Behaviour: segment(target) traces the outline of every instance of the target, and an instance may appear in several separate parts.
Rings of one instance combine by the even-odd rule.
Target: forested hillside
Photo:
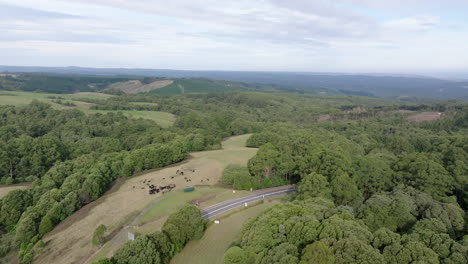
[[[108,77],[88,76],[66,75],[50,75],[35,73],[29,74],[10,74],[0,75],[0,90],[17,91],[40,92],[55,93],[62,94],[80,92],[88,92],[101,90],[108,87],[112,83],[120,82],[129,80],[132,78],[118,77]]]
[[[224,263],[462,263],[468,262],[468,239],[465,220],[468,207],[468,153],[467,122],[468,114],[466,106],[451,119],[417,125],[395,118],[380,118],[346,122],[321,123],[311,127],[275,126],[251,137],[248,144],[261,148],[248,167],[251,177],[270,178],[278,177],[288,181],[297,182],[297,192],[288,203],[276,206],[246,224],[233,247],[226,252]]]
[[[73,74],[107,76],[140,76],[161,77],[173,79],[194,78],[202,78],[214,80],[242,83],[249,85],[277,87],[286,92],[295,92],[315,94],[322,92],[329,94],[348,94],[364,96],[391,97],[420,97],[436,99],[468,99],[468,80],[448,80],[415,75],[381,74],[355,74],[308,72],[256,72],[234,71],[196,71],[149,69],[110,69],[67,67],[26,67],[0,66],[0,71],[21,72],[40,72],[56,74]]]
[[[40,251],[43,236],[75,211],[100,197],[116,179],[129,176],[145,170],[162,167],[185,159],[189,152],[219,148],[221,139],[233,135],[255,133],[248,142],[248,146],[259,147],[257,155],[250,160],[247,168],[238,168],[230,184],[239,189],[259,188],[297,182],[297,194],[290,203],[273,208],[246,225],[234,249],[228,251],[226,259],[233,259],[232,254],[261,263],[295,263],[323,257],[342,263],[360,263],[367,258],[370,262],[409,263],[416,261],[428,263],[465,263],[467,254],[465,219],[468,197],[467,193],[468,151],[467,147],[468,111],[467,105],[459,102],[444,102],[436,104],[418,104],[350,96],[321,97],[290,94],[252,92],[225,92],[172,96],[143,94],[115,96],[100,100],[90,99],[97,109],[116,110],[116,113],[86,115],[78,110],[55,110],[48,104],[34,102],[24,107],[0,106],[0,130],[1,182],[6,183],[33,181],[31,189],[13,191],[0,200],[0,256],[16,250],[21,263],[30,263]],[[144,111],[165,111],[178,116],[173,127],[162,128],[150,120],[128,118],[117,112],[135,104]],[[405,119],[410,111],[441,111],[444,117],[436,121],[417,123]],[[319,121],[323,114],[334,118]]]
[[[119,95],[123,94],[148,93],[167,95],[222,92],[233,91],[256,91],[279,92],[325,95],[334,95],[339,94],[371,96],[373,94],[356,92],[349,90],[335,90],[309,87],[307,90],[306,88],[287,85],[278,85],[251,83],[246,83],[231,81],[215,80],[204,78],[175,78],[175,80],[158,77],[149,77],[118,75],[101,76],[91,75],[69,75],[37,73],[17,73],[13,74],[0,74],[0,90],[13,91],[41,92],[48,93],[65,94],[83,92],[102,92]]]

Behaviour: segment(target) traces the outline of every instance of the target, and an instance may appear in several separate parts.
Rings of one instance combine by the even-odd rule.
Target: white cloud
[[[405,5],[403,1],[363,0],[261,0],[257,1],[237,0],[190,0],[73,0],[0,0],[0,8],[3,3],[11,7],[8,18],[0,19],[0,61],[4,64],[21,64],[54,66],[67,65],[106,67],[132,67],[194,69],[263,70],[334,71],[370,71],[427,68],[437,65],[448,67],[468,68],[468,55],[460,43],[466,43],[467,25],[453,19],[464,1],[452,0],[455,6],[446,5],[443,11],[422,9],[436,2],[432,0],[425,1],[411,0]],[[412,7],[392,11],[389,6]],[[33,14],[34,19],[30,19],[25,13]]]
[[[405,31],[425,31],[434,28],[440,24],[440,20],[437,16],[427,15],[415,15],[417,16],[408,17],[400,19],[388,21],[383,25],[388,29],[392,30]]]

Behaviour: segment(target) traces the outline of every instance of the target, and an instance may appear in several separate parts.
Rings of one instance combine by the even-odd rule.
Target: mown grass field
[[[102,100],[112,96],[107,94],[89,92],[72,94],[55,94],[45,93],[0,91],[0,105],[7,105],[24,106],[35,100],[50,104],[57,109],[77,109],[88,114],[102,113],[103,114],[110,112],[121,112],[125,115],[131,118],[142,118],[152,120],[164,128],[171,126],[175,121],[176,117],[172,114],[166,112],[152,111],[145,111],[123,110],[113,111],[88,109],[94,104],[78,101],[75,99],[98,99]],[[72,103],[76,105],[71,107],[61,105],[53,102],[54,99],[51,99],[52,96],[63,98],[62,101]],[[145,105],[149,105],[149,103],[140,103]]]
[[[201,240],[195,241],[191,241],[185,246],[183,250],[172,259],[171,264],[184,264],[188,263],[195,264],[217,264],[222,263],[224,253],[235,239],[241,229],[243,224],[248,220],[258,215],[278,202],[277,200],[269,201],[267,200],[263,203],[240,211],[221,219],[219,224],[214,224],[210,225]]]

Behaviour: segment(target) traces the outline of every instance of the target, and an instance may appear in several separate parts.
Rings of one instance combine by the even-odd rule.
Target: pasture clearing
[[[139,212],[150,203],[163,194],[149,195],[147,182],[159,186],[171,184],[176,184],[176,188],[171,192],[175,194],[184,187],[195,185],[216,185],[221,176],[222,171],[228,164],[235,163],[246,166],[248,160],[255,155],[257,149],[244,147],[246,142],[250,135],[243,135],[226,139],[222,144],[224,148],[220,150],[198,152],[192,153],[190,158],[183,162],[125,179],[121,179],[121,184],[115,186],[102,197],[81,209],[69,217],[43,238],[46,245],[43,253],[35,259],[35,263],[84,263],[98,248],[91,245],[92,234],[98,225],[105,224],[108,228],[109,233],[119,230],[131,221],[128,216],[135,216],[135,212]],[[177,170],[184,171],[184,175],[176,174]],[[186,177],[192,181],[187,182]]]
[[[51,97],[62,98],[66,100],[70,100],[82,98],[87,99],[103,99],[114,96],[112,95],[98,93],[88,92],[72,94],[63,94],[41,93],[32,92],[12,91],[0,91],[0,105],[8,105],[23,106],[31,103],[34,99],[42,102],[51,104],[55,107],[64,108],[64,107],[58,104],[53,103]],[[73,103],[78,104],[74,100]]]
[[[142,225],[146,223],[177,211],[179,208],[193,200],[202,199],[208,195],[211,196],[211,195],[216,196],[216,195],[226,191],[226,189],[218,187],[212,186],[197,186],[194,191],[186,193],[183,192],[183,190],[178,190],[173,193],[151,207],[140,219],[137,223],[137,225]]]
[[[191,241],[185,246],[183,250],[172,259],[171,264],[183,264],[187,263],[196,264],[215,264],[222,263],[224,253],[230,246],[240,231],[244,223],[248,220],[258,215],[279,202],[276,200],[265,200],[265,202],[229,215],[226,217],[221,219],[219,224],[211,224],[205,232],[204,236],[199,240],[195,241]]]
[[[0,199],[7,195],[10,192],[14,190],[25,189],[29,188],[31,184],[32,183],[19,183],[21,184],[5,185],[0,185]]]
[[[159,125],[165,128],[170,127],[175,122],[176,118],[173,114],[165,112],[153,111],[120,110],[94,110],[89,108],[94,104],[85,102],[75,101],[79,99],[97,99],[102,100],[114,96],[105,94],[89,92],[73,94],[55,94],[45,93],[0,91],[0,105],[7,105],[24,106],[29,104],[34,100],[50,104],[56,109],[76,109],[82,111],[87,114],[91,114],[100,113],[105,114],[111,112],[121,112],[126,116],[130,118],[142,118],[151,120],[155,122]],[[72,103],[76,106],[66,106],[53,102],[52,97],[59,98],[64,102]],[[152,105],[149,103],[142,103],[146,105]]]
[[[146,84],[143,83],[139,80],[129,80],[131,81],[120,82],[112,84],[107,88],[105,89],[113,89],[122,91],[125,93],[129,94],[133,94],[145,92],[148,92],[152,90],[159,89],[172,84],[174,80],[159,80]]]
[[[120,112],[126,116],[130,118],[139,118],[148,119],[153,121],[162,127],[165,128],[172,126],[176,119],[176,116],[170,113],[157,111],[148,111],[126,110],[104,110],[84,109],[79,109],[87,114],[94,114],[98,113],[105,114],[111,112],[115,112],[113,113]],[[74,101],[75,105],[77,103]]]
[[[418,113],[408,116],[406,119],[410,121],[420,122],[427,121],[431,121],[440,120],[438,119],[442,118],[442,113],[438,112],[420,112],[422,113]]]

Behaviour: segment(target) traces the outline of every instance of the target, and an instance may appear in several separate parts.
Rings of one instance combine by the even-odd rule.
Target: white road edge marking
[[[229,207],[233,207],[236,205],[238,205],[251,200],[255,199],[259,197],[271,196],[272,195],[287,192],[292,190],[290,189],[285,189],[287,190],[283,190],[266,194],[263,194],[252,197],[243,201],[237,201],[233,203],[222,207],[212,211],[203,213],[202,216],[203,217],[207,217],[205,216],[210,215],[210,217],[213,217],[224,212],[221,212],[217,214],[211,215],[214,213],[218,211]]]

